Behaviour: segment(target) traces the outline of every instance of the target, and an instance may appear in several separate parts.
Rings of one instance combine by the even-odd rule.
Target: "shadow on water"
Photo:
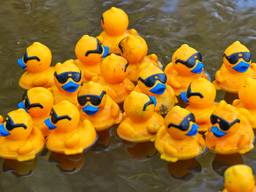
[[[86,33],[96,35],[100,32],[100,16],[103,11],[112,6],[118,6],[127,11],[130,16],[130,26],[137,29],[148,42],[151,53],[157,53],[164,64],[168,63],[173,52],[182,43],[188,43],[202,52],[207,69],[214,78],[214,73],[221,63],[223,51],[227,45],[236,40],[240,40],[248,46],[251,51],[255,50],[256,30],[255,20],[256,12],[256,3],[252,0],[214,0],[205,1],[201,0],[160,0],[156,1],[142,0],[108,0],[104,1],[94,0],[40,0],[36,1],[28,0],[21,1],[13,0],[1,1],[0,12],[0,63],[1,78],[0,91],[0,113],[4,114],[15,107],[22,95],[22,91],[18,86],[18,80],[22,72],[18,67],[16,60],[24,51],[24,47],[34,41],[40,41],[48,45],[54,54],[53,63],[60,62],[70,58],[74,58],[74,45],[81,35]],[[45,155],[38,157],[35,166],[32,162],[33,172],[25,177],[18,177],[13,174],[13,169],[23,174],[30,173],[32,168],[27,165],[21,171],[15,162],[2,161],[1,164],[7,172],[0,171],[0,192],[25,192],[32,191],[41,192],[50,191],[75,192],[90,191],[120,191],[124,192],[135,191],[170,191],[174,192],[183,191],[216,191],[222,188],[223,181],[218,172],[223,173],[223,168],[217,169],[220,163],[213,163],[214,155],[209,152],[198,158],[200,169],[196,168],[189,179],[177,179],[169,173],[176,170],[159,159],[159,155],[154,155],[149,158],[134,158],[138,153],[138,149],[129,151],[115,136],[111,136],[109,148],[102,150],[91,150],[80,159],[71,159],[60,160],[55,156],[55,163],[49,163]],[[256,167],[255,150],[242,157],[246,164]],[[71,170],[75,167],[80,169],[72,174],[65,174],[58,168],[67,168]],[[224,98],[220,93],[217,98]],[[62,166],[56,166],[56,162]],[[82,167],[80,162],[85,163]],[[67,166],[71,162],[72,166]],[[192,162],[191,167],[195,167]],[[185,171],[190,169],[185,167]]]

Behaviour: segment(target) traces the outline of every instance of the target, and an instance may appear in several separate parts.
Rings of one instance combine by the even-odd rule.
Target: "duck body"
[[[159,151],[161,159],[171,162],[175,162],[179,160],[183,160],[190,159],[194,158],[204,152],[206,148],[204,140],[202,135],[198,134],[198,126],[195,122],[195,119],[192,113],[187,110],[177,106],[174,106],[165,117],[165,126],[160,129],[157,134],[155,142],[155,148]]]
[[[253,149],[254,134],[251,126],[247,119],[242,115],[238,111],[236,108],[228,104],[224,101],[221,101],[216,107],[214,111],[211,116],[211,120],[212,126],[208,133],[206,135],[206,144],[208,148],[216,153],[221,154],[231,154],[238,153],[243,154]]]
[[[21,161],[26,161],[34,159],[39,152],[43,149],[45,141],[43,135],[40,130],[36,128],[33,124],[32,118],[22,109],[18,109],[9,113],[7,118],[3,124],[1,124],[0,151],[0,156],[3,158],[16,160]],[[16,127],[19,125],[23,126],[25,127]],[[14,127],[12,130],[10,127]],[[10,130],[7,129],[8,126]]]
[[[48,88],[52,86],[54,82],[54,71],[53,67],[50,67],[52,60],[52,54],[50,49],[46,46],[41,43],[37,42],[35,42],[28,47],[27,46],[24,56],[18,59],[18,65],[25,71],[19,80],[19,84],[21,88],[26,89],[28,89],[34,87],[44,87]]]
[[[156,101],[154,97],[151,97],[139,92],[133,91],[126,99],[124,103],[124,109],[125,113],[124,118],[118,127],[117,132],[118,136],[123,139],[127,141],[134,142],[147,142],[149,141],[154,142],[157,131],[164,125],[164,121],[162,117],[154,111],[155,105],[154,107]]]
[[[66,155],[70,155],[81,154],[86,149],[87,149],[95,143],[97,139],[97,135],[94,127],[91,122],[87,120],[81,121],[80,118],[80,114],[78,109],[75,105],[68,101],[64,100],[54,105],[51,114],[49,118],[45,120],[45,125],[50,129],[50,134],[48,135],[46,145],[49,150],[58,153],[62,153]]]

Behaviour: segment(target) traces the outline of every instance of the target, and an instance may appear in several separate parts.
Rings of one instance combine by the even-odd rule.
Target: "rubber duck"
[[[231,154],[238,153],[243,154],[253,149],[254,134],[252,128],[250,124],[244,116],[240,114],[236,108],[222,100],[216,107],[212,114],[210,118],[212,126],[209,131],[206,135],[206,144],[209,149],[218,154]]]
[[[111,54],[104,59],[100,65],[101,73],[97,81],[98,82],[106,88],[107,93],[115,102],[119,104],[124,102],[124,100],[134,88],[134,84],[127,78],[128,73],[127,72],[128,63],[126,59],[122,57],[115,54]]]
[[[30,116],[25,110],[21,109],[17,109],[9,112],[4,122],[0,124],[0,157],[7,159],[12,159],[20,161],[26,161],[34,159],[39,152],[43,149],[44,145],[44,138],[40,130],[34,127],[32,118]]]
[[[108,47],[109,47],[111,53],[114,53],[119,54],[120,52],[118,45],[120,41],[124,38],[129,35],[128,24],[129,26],[129,20],[128,16],[122,9],[114,7],[111,7],[111,8],[107,10],[102,14],[101,19],[101,26],[103,30],[97,38],[101,41],[102,44]]]
[[[146,142],[150,141],[152,142],[155,140],[156,134],[159,129],[164,126],[164,122],[163,118],[159,114],[155,112],[156,100],[153,96],[149,96],[143,93],[135,92],[137,91],[132,91],[129,96],[125,99],[124,104],[124,118],[117,128],[117,132],[118,136],[124,140],[132,142]]]
[[[185,108],[194,114],[195,116],[196,122],[199,126],[199,132],[206,132],[211,126],[211,124],[210,117],[216,106],[215,100],[216,94],[216,90],[214,84],[212,83],[208,80],[200,77],[201,78],[194,79],[189,85],[186,91],[185,92],[181,92],[180,96],[183,101],[189,105]]]
[[[240,164],[227,168],[224,174],[224,182],[225,190],[224,188],[223,192],[256,192],[255,181],[254,174],[253,176],[253,171],[249,166],[241,164]]]
[[[256,68],[254,63],[252,63],[251,58],[251,54],[248,48],[244,45],[238,41],[236,41],[229,46],[228,46],[224,52],[223,61],[223,63],[219,70],[216,72],[215,77],[215,84],[218,89],[222,89],[227,92],[236,93],[238,93],[238,91],[241,87],[244,81],[247,77],[251,77],[255,78],[256,76]]]
[[[97,38],[87,35],[85,35],[80,38],[76,44],[75,49],[75,53],[77,58],[75,61],[76,65],[81,69],[84,75],[84,79],[85,81],[89,81],[96,77],[100,74],[100,64],[102,60],[102,58],[105,58],[109,53],[109,48],[105,46],[103,46]]]
[[[54,71],[53,67],[50,67],[52,60],[52,55],[51,51],[47,46],[42,44],[43,43],[35,42],[33,44],[26,48],[24,56],[18,59],[18,65],[25,71],[21,77],[19,81],[19,86],[24,89],[28,89],[34,87],[44,87],[48,88],[52,86],[54,82]]]
[[[171,162],[175,162],[179,160],[183,160],[192,159],[201,154],[205,151],[206,146],[202,135],[198,133],[199,126],[195,122],[195,116],[191,112],[186,109],[182,108],[178,106],[175,106],[169,111],[164,120],[166,125],[160,129],[157,134],[155,142],[155,148],[159,151],[161,159]]]
[[[46,145],[49,150],[57,153],[61,153],[66,155],[70,155],[81,154],[84,150],[89,148],[95,143],[97,139],[97,135],[94,127],[90,121],[86,120],[80,121],[80,113],[77,106],[66,100],[54,105],[49,118],[46,119],[45,122],[46,125],[49,129],[51,131],[47,139]]]
[[[82,118],[83,119],[87,119],[92,122],[97,132],[103,131],[108,129],[117,124],[122,120],[122,115],[119,106],[114,101],[106,92],[106,91],[103,86],[98,83],[91,81],[90,81],[83,84],[78,94],[78,102],[81,110]]]
[[[137,91],[142,92],[150,96],[154,96],[157,100],[156,111],[163,115],[166,115],[169,110],[174,106],[177,101],[174,90],[168,85],[166,84],[167,80],[166,74],[160,69],[156,66],[154,65],[150,65],[141,70],[141,71],[138,78],[138,82],[134,90]]]
[[[78,105],[77,100],[77,95],[81,84],[83,79],[81,70],[75,65],[73,60],[68,60],[63,63],[57,63],[55,66],[54,80],[55,84],[54,85],[51,89],[52,92],[54,97],[54,103],[57,103],[63,100],[67,100],[76,105]]]
[[[122,56],[128,60],[129,65],[127,69],[128,73],[128,77],[131,81],[136,82],[137,82],[139,74],[141,70],[149,65],[155,65],[159,67],[160,68],[162,68],[162,64],[158,61],[158,58],[156,54],[152,54],[148,55],[148,46],[146,42],[136,31],[132,31],[130,35],[123,39],[122,39],[118,45],[119,48]]]
[[[54,103],[54,99],[52,94],[47,88],[39,87],[35,87],[30,89],[24,94],[23,99],[19,104],[18,102],[18,108],[21,108],[26,110],[32,118],[33,122],[33,125],[39,128],[42,132],[45,137],[49,134],[48,128],[45,126],[44,121],[50,114],[52,108]]]
[[[255,102],[256,95],[256,91],[255,93],[256,87],[256,79],[248,78],[244,81],[244,83],[241,87],[238,92],[239,99],[234,100],[232,105],[236,107],[239,111],[241,113],[248,119],[253,128],[256,128],[256,100]]]
[[[209,78],[208,74],[206,73],[204,69],[204,65],[202,62],[202,57],[201,53],[196,50],[188,45],[187,44],[183,44],[175,51],[172,57],[172,61],[168,64],[167,65],[165,69],[165,72],[167,76],[167,84],[171,86],[174,90],[177,96],[181,93],[179,92],[185,91],[193,79],[195,79],[199,77],[208,78]]]

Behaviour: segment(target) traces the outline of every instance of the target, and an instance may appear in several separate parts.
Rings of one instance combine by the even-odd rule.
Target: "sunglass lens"
[[[194,56],[193,56],[189,58],[186,63],[187,67],[192,68],[195,64],[196,60]]]
[[[96,106],[100,104],[101,102],[101,98],[97,97],[98,96],[94,96],[92,97],[91,98],[91,103]]]
[[[243,59],[247,62],[249,62],[251,59],[251,53],[247,52],[243,53]]]
[[[159,77],[160,82],[165,83],[166,83],[167,79],[165,74],[160,74]]]
[[[84,96],[79,96],[78,99],[78,103],[82,106],[86,104],[86,97]]]
[[[147,87],[151,87],[154,86],[154,85],[156,81],[155,77],[153,76],[149,77],[144,81],[144,83]]]
[[[79,82],[81,78],[81,74],[78,72],[76,72],[72,74],[72,78],[75,82]]]
[[[236,62],[240,59],[239,58],[238,54],[232,54],[232,55],[228,57],[229,62],[232,64],[238,63]]]

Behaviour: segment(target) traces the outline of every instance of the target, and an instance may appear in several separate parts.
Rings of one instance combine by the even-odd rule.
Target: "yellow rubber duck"
[[[164,72],[156,66],[154,65],[150,65],[146,67],[140,72],[138,79],[138,83],[135,88],[134,90],[137,91],[142,92],[150,96],[154,96],[157,100],[156,111],[163,115],[166,115],[169,110],[174,106],[177,101],[174,90],[169,86],[166,84],[167,80],[167,78]]]
[[[190,159],[194,158],[204,152],[206,147],[202,135],[198,133],[199,126],[195,122],[195,117],[192,113],[185,109],[178,106],[175,106],[170,110],[165,118],[165,126],[160,129],[157,134],[155,142],[155,146],[161,155],[161,159],[171,162],[175,162],[179,160],[183,160]]]
[[[222,89],[225,91],[233,93],[237,93],[238,91],[241,87],[244,81],[247,77],[251,77],[255,78],[256,76],[256,68],[254,63],[252,63],[251,58],[251,54],[247,47],[239,42],[240,41],[236,41],[229,46],[228,46],[224,52],[223,61],[223,63],[220,69],[216,72],[215,77],[215,84],[218,89]]]
[[[192,112],[195,116],[196,122],[199,126],[199,132],[206,132],[211,126],[210,116],[216,107],[215,99],[216,95],[216,90],[214,84],[204,78],[198,78],[193,80],[186,91],[187,92],[181,92],[180,96],[182,100],[186,103],[188,103],[188,105],[186,109]]]
[[[107,94],[105,89],[98,83],[91,81],[90,81],[83,84],[78,94],[78,102],[80,106],[81,110],[82,118],[90,120],[93,124],[97,132],[98,131],[102,131],[106,130],[119,123],[122,119],[122,115],[119,107],[109,95]]]
[[[114,7],[111,7],[111,8],[107,10],[102,14],[101,19],[101,26],[103,30],[97,38],[101,41],[102,44],[108,47],[109,47],[111,53],[120,54],[120,51],[118,46],[119,42],[127,36],[129,35],[128,24],[129,26],[129,20],[128,16],[122,9]]]
[[[225,172],[224,175],[224,182],[225,190],[224,188],[223,192],[256,192],[255,179],[253,173],[253,171],[249,166],[241,164],[239,164],[228,168]]]
[[[175,51],[172,57],[172,61],[168,64],[167,65],[165,69],[165,72],[167,76],[167,84],[171,86],[174,90],[177,96],[181,93],[179,92],[185,91],[193,79],[195,79],[201,77],[205,78],[209,78],[207,73],[204,70],[204,65],[202,62],[202,57],[201,53],[196,50],[188,45],[187,44],[183,44]]]
[[[156,99],[152,96],[148,96],[145,94],[133,91],[132,91],[129,96],[125,99],[124,104],[124,118],[117,129],[117,133],[119,137],[127,141],[134,142],[141,142],[154,141],[156,136],[157,131],[164,126],[164,121],[162,117],[157,113],[155,111]]]
[[[50,114],[52,108],[54,103],[54,99],[52,94],[47,88],[39,87],[35,87],[30,89],[25,93],[25,94],[22,101],[18,104],[18,108],[22,108],[26,110],[32,118],[33,120],[33,125],[39,128],[42,132],[45,137],[49,134],[48,128],[45,126],[44,121]]]
[[[248,119],[253,128],[256,128],[256,99],[255,101],[256,95],[256,79],[248,78],[244,81],[244,83],[241,87],[238,92],[239,99],[234,100],[233,102],[233,106],[235,106],[239,111],[241,113]]]
[[[106,88],[107,93],[115,102],[119,104],[124,102],[124,100],[134,88],[134,84],[127,78],[128,73],[127,72],[128,63],[126,59],[120,56],[113,54],[112,54],[103,59],[103,60],[100,66],[101,71],[101,75],[99,77],[97,81],[98,82]]]
[[[211,122],[212,126],[209,131],[206,135],[206,144],[209,149],[218,154],[231,154],[238,153],[243,154],[253,149],[254,134],[251,126],[247,119],[239,113],[235,107],[226,103],[223,99],[218,105],[211,116]]]
[[[51,131],[48,137],[47,136],[47,141],[46,145],[49,150],[58,153],[62,153],[66,155],[70,155],[81,154],[84,150],[89,148],[95,143],[97,139],[97,135],[94,127],[90,121],[86,120],[80,121],[80,114],[78,109],[75,105],[68,101],[64,100],[53,106],[51,114],[49,118],[44,121],[46,125]]]
[[[26,48],[26,50],[24,56],[18,59],[18,65],[25,71],[21,77],[19,81],[19,86],[24,89],[28,89],[34,87],[39,87],[39,86],[48,88],[52,86],[54,82],[53,78],[54,70],[52,67],[50,67],[52,60],[52,55],[51,51],[47,46],[42,44],[43,43],[35,42],[33,44]]]
[[[73,60],[68,60],[63,63],[57,63],[55,66],[54,80],[55,84],[54,85],[51,89],[52,92],[54,97],[54,103],[57,103],[63,100],[67,100],[76,105],[78,104],[77,99],[78,92],[83,79],[81,70],[75,65]]]
[[[109,48],[105,46],[103,46],[97,38],[87,35],[83,35],[78,41],[76,44],[75,49],[75,53],[77,58],[75,61],[76,65],[83,71],[85,81],[89,81],[96,77],[100,74],[100,64],[102,60],[102,58],[106,57],[109,53]]]
[[[24,109],[18,109],[8,113],[4,123],[0,124],[0,157],[7,159],[12,159],[20,161],[26,161],[34,159],[39,152],[43,149],[44,145],[44,138],[40,130],[34,127],[32,118],[30,116]]]
[[[156,54],[152,54],[148,55],[148,46],[146,42],[136,31],[132,31],[130,35],[120,41],[119,45],[118,45],[122,56],[128,60],[129,65],[127,69],[128,73],[128,77],[131,81],[136,82],[137,82],[139,74],[141,70],[149,65],[155,65],[159,67],[159,68],[163,68],[161,64],[158,60],[158,58]]]

